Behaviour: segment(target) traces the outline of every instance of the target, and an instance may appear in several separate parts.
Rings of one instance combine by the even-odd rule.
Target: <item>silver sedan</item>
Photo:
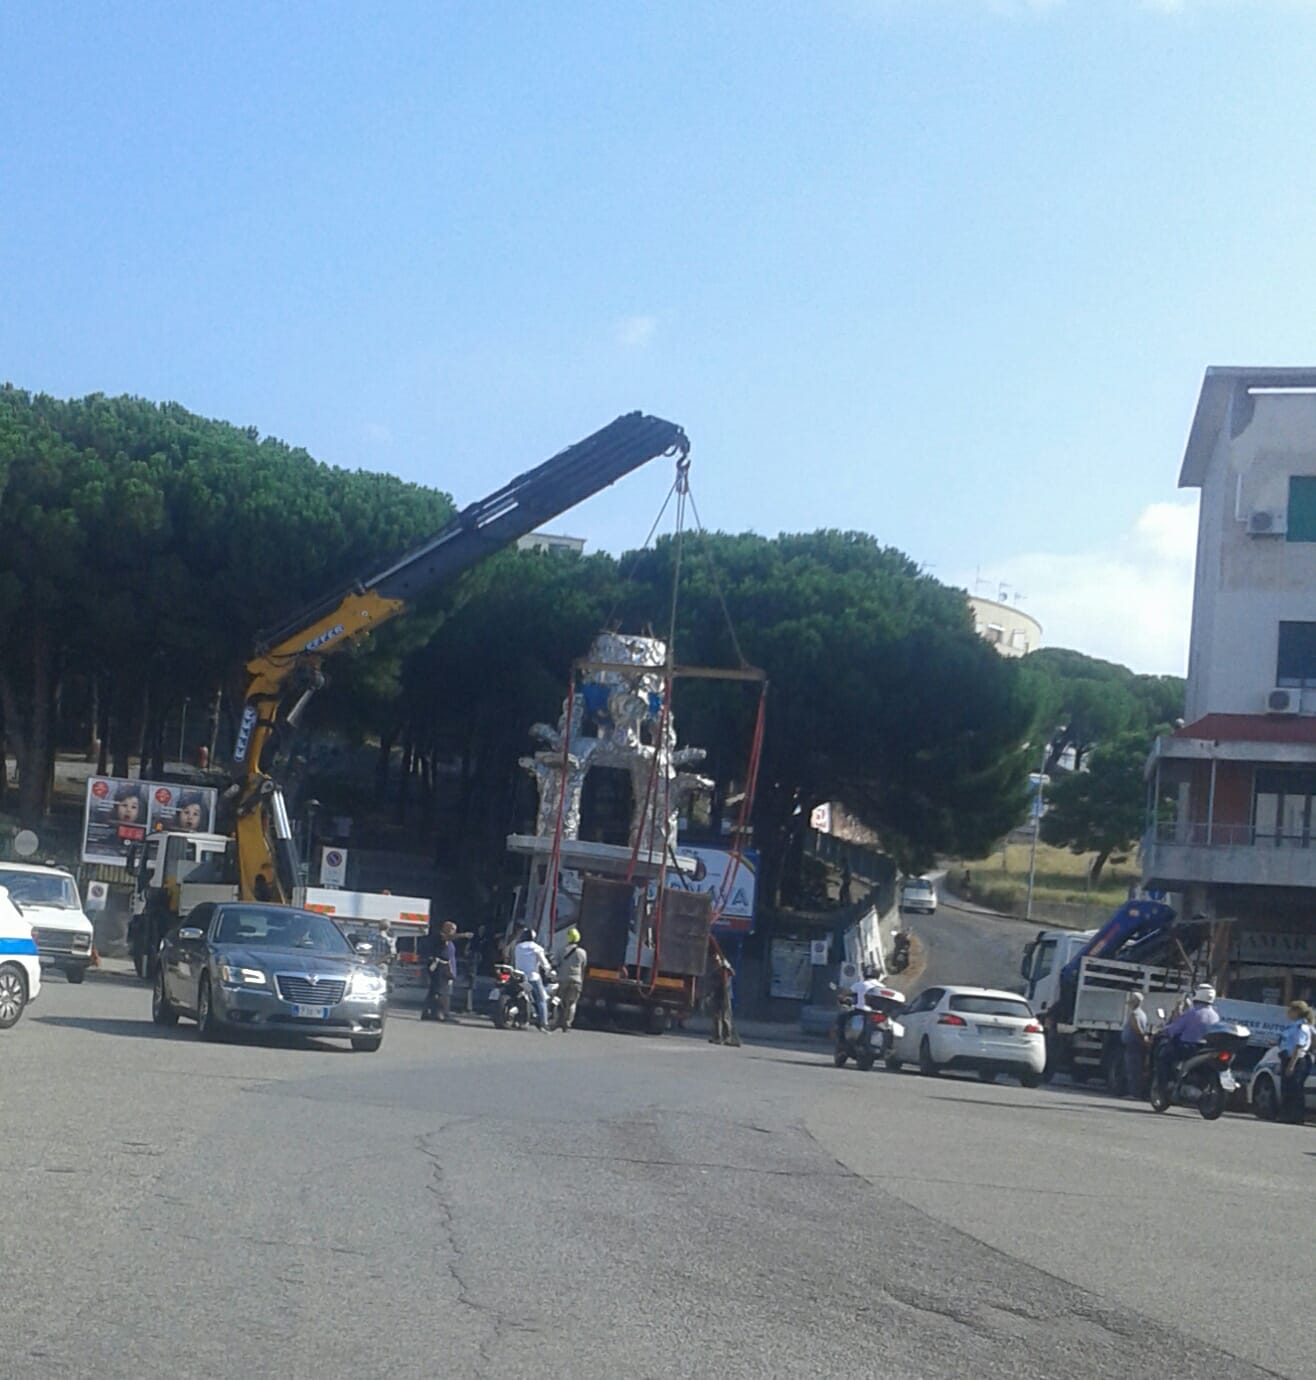
[[[226,1032],[265,1030],[312,1036],[349,1038],[354,1051],[373,1052],[381,1046],[386,1010],[386,983],[382,973],[355,950],[331,920],[315,912],[262,903],[226,902],[198,906],[162,939],[153,992],[152,1015],[158,1025],[173,1026],[181,1015],[194,1019],[202,1039],[216,1039]]]

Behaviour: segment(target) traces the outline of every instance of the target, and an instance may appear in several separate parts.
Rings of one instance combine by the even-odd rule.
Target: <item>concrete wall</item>
[[[1316,397],[1309,395],[1263,395],[1252,397],[1253,416],[1232,439],[1228,422],[1221,430],[1202,487],[1190,652],[1186,719],[1190,722],[1210,712],[1257,714],[1265,712],[1267,694],[1275,685],[1279,622],[1316,620],[1316,543],[1286,541],[1283,536],[1249,536],[1247,516],[1256,509],[1287,513],[1289,476],[1316,475]],[[1309,692],[1304,712],[1316,712],[1316,692]]]

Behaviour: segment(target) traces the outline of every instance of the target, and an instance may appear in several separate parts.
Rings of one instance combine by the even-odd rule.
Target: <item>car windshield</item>
[[[214,942],[256,948],[295,949],[348,957],[353,951],[333,921],[321,915],[289,908],[257,906],[226,906],[221,914]]]
[[[1033,1014],[1027,1003],[1022,1000],[1005,997],[961,994],[950,997],[949,1007],[951,1011],[970,1014],[1012,1017],[1031,1020]]]
[[[924,879],[916,879],[906,882],[906,889],[922,891],[932,891],[932,883]]]
[[[79,909],[76,889],[71,878],[51,873],[19,871],[0,872],[0,884],[7,888],[12,901],[19,905],[41,905],[64,909]]]

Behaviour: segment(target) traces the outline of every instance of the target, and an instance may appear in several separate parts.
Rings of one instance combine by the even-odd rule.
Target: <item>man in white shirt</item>
[[[532,931],[526,927],[514,951],[514,965],[523,974],[535,1002],[537,1025],[540,1030],[546,1032],[548,1023],[547,996],[542,975],[549,967],[547,955],[542,946],[536,942]]]
[[[883,985],[877,976],[876,968],[872,965],[864,965],[862,970],[863,976],[851,985],[850,989],[852,1004],[843,1007],[837,1019],[837,1041],[843,1038],[847,1021],[855,1010],[867,1010],[867,996],[872,991],[882,991]]]

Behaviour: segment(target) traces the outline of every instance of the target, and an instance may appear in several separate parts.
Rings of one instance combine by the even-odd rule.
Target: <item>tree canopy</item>
[[[1051,784],[1046,793],[1047,809],[1041,820],[1040,835],[1044,841],[1080,853],[1094,853],[1089,875],[1095,886],[1110,855],[1131,849],[1144,831],[1146,791],[1143,770],[1151,741],[1145,731],[1120,734],[1092,750],[1088,769],[1065,774]]]

